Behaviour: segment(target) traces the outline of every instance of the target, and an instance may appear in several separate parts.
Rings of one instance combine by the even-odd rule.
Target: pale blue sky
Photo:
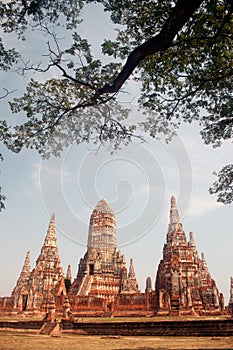
[[[58,246],[62,263],[65,273],[68,264],[72,265],[73,278],[77,272],[78,261],[85,254],[89,220],[93,208],[101,198],[105,198],[110,204],[116,215],[118,230],[118,240],[121,251],[126,255],[127,262],[133,256],[137,276],[142,291],[144,291],[146,277],[151,276],[154,284],[158,264],[162,256],[162,250],[166,237],[169,214],[170,198],[172,194],[176,196],[181,219],[188,237],[189,231],[193,231],[199,253],[204,252],[209,269],[220,291],[224,293],[226,304],[229,299],[229,280],[232,272],[232,248],[233,244],[232,231],[233,222],[232,205],[226,206],[217,203],[215,197],[209,195],[208,188],[215,179],[212,173],[228,163],[232,162],[232,143],[225,143],[221,148],[215,149],[203,144],[196,125],[184,125],[176,138],[169,145],[147,137],[145,145],[136,141],[112,156],[103,146],[98,152],[92,145],[72,146],[65,150],[61,158],[42,161],[36,152],[26,150],[17,155],[4,150],[5,159],[2,164],[1,181],[4,192],[7,196],[7,210],[1,213],[0,296],[10,295],[19,275],[27,250],[31,250],[32,269],[40,252],[47,229],[51,213],[56,212]],[[108,31],[109,22],[98,6],[87,10],[91,20],[82,25],[81,32],[92,40],[96,49]],[[17,90],[16,95],[21,93],[28,78],[23,79],[13,73],[1,74],[1,86]],[[18,44],[25,56],[37,51],[38,46],[45,53],[46,46],[36,32],[31,34],[30,41]],[[131,101],[137,96],[134,84],[128,84]],[[132,105],[132,118],[139,117],[134,105]],[[7,114],[6,100],[0,110]],[[6,40],[15,44],[12,36]],[[91,26],[94,20],[96,30]]]

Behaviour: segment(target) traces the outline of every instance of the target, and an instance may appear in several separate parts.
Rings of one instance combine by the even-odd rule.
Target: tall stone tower
[[[230,296],[229,303],[228,305],[229,311],[232,315],[233,317],[233,277],[230,277]]]
[[[88,237],[87,251],[83,258],[80,259],[77,276],[70,288],[70,294],[81,296],[96,296],[100,298],[111,300],[115,296],[121,292],[126,292],[126,288],[128,293],[137,293],[139,292],[137,284],[132,261],[131,260],[130,274],[127,276],[127,271],[125,257],[119,250],[117,244],[116,225],[116,221],[114,213],[105,199],[101,199],[91,214]],[[124,284],[125,288],[122,287]]]
[[[190,231],[190,237],[188,242],[182,226],[176,204],[175,198],[171,196],[170,222],[168,227],[167,238],[163,248],[163,257],[159,265],[156,278],[155,290],[158,302],[158,314],[202,314],[209,313],[216,314],[220,313],[220,296],[214,280],[211,277],[203,253],[199,259],[194,239],[193,233]]]
[[[28,296],[28,283],[31,271],[30,262],[30,251],[28,251],[26,255],[22,270],[18,279],[15,287],[12,292],[11,297],[13,298],[14,302],[13,310],[16,312],[18,311],[22,311],[26,309]]]
[[[116,221],[115,216],[112,210],[106,200],[102,199],[98,203],[96,207],[93,211],[91,215],[89,227],[88,240],[88,250],[95,250],[104,251],[108,250],[110,252],[114,251],[117,247],[116,225]]]
[[[19,279],[15,288],[12,293],[12,297],[14,298],[14,311],[30,311],[35,313],[43,312],[47,312],[51,303],[54,304],[55,297],[62,295],[66,295],[66,291],[63,271],[60,262],[57,245],[55,219],[54,213],[51,218],[46,236],[34,269],[30,271],[29,253],[28,253]]]

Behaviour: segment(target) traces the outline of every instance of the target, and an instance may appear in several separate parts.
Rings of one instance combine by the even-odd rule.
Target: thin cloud
[[[44,184],[46,183],[50,184],[55,182],[56,181],[61,181],[66,184],[71,182],[72,180],[72,176],[70,172],[61,168],[56,166],[56,165],[48,163],[46,164],[43,162],[35,163],[34,162],[32,174],[31,176],[33,184],[39,189],[40,189],[42,181]]]
[[[215,211],[217,209],[221,206],[221,204],[217,202],[211,197],[207,195],[195,194],[191,200],[189,208],[186,213],[186,217],[190,220],[196,220],[196,219],[206,215],[211,212]]]

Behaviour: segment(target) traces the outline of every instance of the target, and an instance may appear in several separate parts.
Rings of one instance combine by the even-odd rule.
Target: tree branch
[[[113,93],[118,91],[133,72],[142,60],[149,56],[158,52],[164,51],[169,48],[173,40],[179,31],[190,18],[196,10],[197,10],[204,0],[195,0],[191,1],[183,0],[178,0],[170,16],[166,21],[161,29],[160,33],[148,40],[131,52],[122,70],[119,74],[114,81],[112,85],[106,85],[102,88],[98,89],[96,93],[93,98],[93,100],[97,100],[100,95],[107,93]]]
[[[0,100],[6,97],[10,94],[14,93],[16,90],[9,91],[8,89],[4,88],[3,89],[5,92],[5,94],[1,96],[0,95]]]
[[[66,71],[62,66],[55,62],[54,65],[55,66],[60,70],[62,71],[63,76],[71,81],[72,81],[76,84],[87,87],[92,90],[97,90],[95,89],[97,88],[92,85],[83,81],[77,79],[69,75]]]

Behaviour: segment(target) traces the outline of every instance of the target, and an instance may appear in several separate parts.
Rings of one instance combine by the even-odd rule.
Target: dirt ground
[[[5,330],[0,332],[0,350],[93,350],[152,350],[175,349],[183,350],[184,349],[233,349],[233,337],[116,337],[94,336],[82,336],[71,334],[62,334],[53,337],[45,335],[39,335],[35,333],[14,332]]]

